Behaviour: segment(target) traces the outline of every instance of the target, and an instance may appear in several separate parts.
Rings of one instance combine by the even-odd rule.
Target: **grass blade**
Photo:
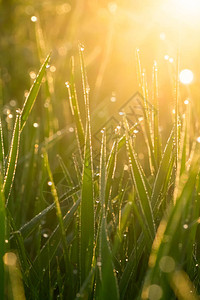
[[[6,219],[5,202],[4,193],[2,192],[2,188],[1,177],[0,179],[0,299],[4,299],[4,268],[3,257],[5,253],[5,247],[6,229]]]
[[[47,170],[50,182],[51,182],[51,193],[52,193],[55,204],[58,221],[60,227],[62,244],[63,246],[63,252],[66,270],[67,273],[69,277],[69,279],[73,287],[72,277],[73,279],[72,273],[71,264],[70,264],[68,251],[66,238],[65,233],[65,229],[62,214],[58,197],[56,189],[54,182],[52,173],[49,165],[47,153],[45,151],[44,156],[44,160]]]
[[[169,162],[171,158],[172,151],[173,145],[173,129],[172,131],[169,138],[165,148],[163,156],[157,173],[153,188],[151,200],[153,207],[158,208],[158,205],[162,204],[160,203],[159,202],[159,197],[161,194],[162,188],[165,184],[165,180],[170,166]]]
[[[99,295],[98,296],[99,299],[119,299],[119,291],[116,276],[114,272],[114,268],[112,260],[112,254],[110,249],[106,227],[106,218],[105,203],[106,181],[106,135],[104,129],[102,137],[101,149],[100,166],[100,176],[99,180],[100,192],[99,196],[101,204],[102,210],[102,215],[100,235],[100,255],[99,253],[100,261],[100,275],[101,281],[100,286],[98,290]]]
[[[147,105],[145,97],[145,88],[143,87],[142,80],[142,75],[140,58],[139,53],[139,49],[137,49],[136,52],[136,57],[137,75],[139,87],[139,92],[140,92],[142,96],[142,100],[141,107],[143,112],[144,118],[144,134],[146,141],[148,149],[149,154],[150,166],[152,173],[157,170],[157,163],[155,157],[153,146],[152,138],[151,133],[150,121],[148,119],[148,114]]]
[[[41,280],[43,275],[40,271],[41,270],[45,270],[45,272],[48,268],[49,264],[55,256],[55,254],[61,241],[60,226],[58,225],[53,232],[41,250],[39,254],[35,259],[33,263],[33,265],[30,269],[30,275],[32,280],[34,280],[35,276],[34,274],[37,274],[37,282],[34,284],[38,284],[40,280]],[[80,200],[78,200],[66,214],[63,218],[63,225],[66,231],[75,214],[80,204]],[[49,259],[48,257],[48,252],[50,255]]]
[[[137,193],[138,196],[140,200],[140,204],[144,219],[147,230],[149,234],[151,240],[153,241],[155,234],[155,226],[152,209],[150,201],[148,194],[147,189],[144,182],[143,177],[141,173],[141,167],[139,167],[139,163],[130,140],[130,138],[127,133],[127,148],[129,157],[131,164],[131,166],[132,176]],[[126,128],[128,127],[127,123],[125,123]]]
[[[12,139],[10,149],[8,160],[7,168],[6,173],[4,180],[3,186],[3,190],[5,197],[6,201],[8,202],[8,201],[13,183],[14,178],[15,174],[18,157],[19,147],[20,136],[21,122],[21,116],[19,113],[16,117],[15,125],[14,127]]]
[[[81,65],[82,79],[84,95],[85,102],[86,116],[86,122],[84,154],[82,176],[81,202],[81,221],[80,228],[81,236],[80,255],[81,277],[81,283],[83,283],[88,275],[89,274],[92,262],[94,241],[94,207],[93,184],[93,165],[92,156],[91,133],[90,123],[89,100],[89,90],[87,84],[87,79],[83,56],[83,49],[80,44],[79,49]]]
[[[153,284],[157,284],[161,285],[162,291],[165,298],[163,299],[169,299],[172,295],[169,288],[170,281],[173,277],[177,269],[180,269],[184,261],[185,251],[177,249],[179,244],[187,245],[187,241],[189,237],[190,231],[185,231],[185,226],[183,226],[185,220],[189,219],[190,213],[190,206],[194,203],[192,200],[197,177],[199,170],[199,158],[195,157],[192,163],[189,175],[183,176],[179,186],[178,198],[174,206],[171,207],[167,217],[164,218],[159,227],[153,246],[151,255],[149,261],[149,271],[147,274],[142,294],[142,299],[148,299],[149,291],[149,286]],[[168,242],[166,244],[166,238],[168,238]],[[162,271],[160,276],[160,270]]]
[[[66,83],[66,85],[68,89],[69,98],[72,115],[74,118],[74,119],[76,126],[76,132],[78,143],[81,149],[84,145],[84,131],[81,118],[79,107],[77,99],[76,89],[75,85],[74,72],[74,57],[72,57],[71,60],[71,73],[70,84],[68,83]]]
[[[21,130],[22,130],[25,124],[32,109],[35,101],[38,94],[43,77],[44,76],[46,71],[46,67],[48,63],[50,58],[50,54],[49,54],[41,67],[41,68],[38,73],[36,79],[33,84],[25,101],[22,109],[21,116],[22,114],[21,121]]]
[[[3,133],[3,131],[1,119],[0,120],[0,171],[1,169],[4,176],[5,172],[5,161],[4,148]]]
[[[109,244],[108,239],[106,228],[106,220],[105,216],[102,216],[101,228],[100,235],[100,263],[101,285],[99,289],[99,295],[98,299],[103,299],[107,300],[112,299],[119,299],[119,290],[116,276],[114,272],[114,266],[112,260],[112,256]]]
[[[153,69],[153,102],[154,106],[153,113],[154,131],[154,150],[155,156],[157,163],[158,167],[161,157],[161,146],[159,130],[159,118],[158,99],[158,87],[157,68],[157,64],[155,61]]]

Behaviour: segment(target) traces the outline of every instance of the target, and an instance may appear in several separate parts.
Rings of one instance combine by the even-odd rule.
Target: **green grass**
[[[198,299],[200,292],[199,271],[200,255],[199,221],[200,201],[200,147],[195,138],[190,138],[189,127],[196,121],[190,118],[189,109],[183,119],[177,106],[181,104],[176,100],[176,113],[167,142],[159,130],[159,116],[157,66],[153,67],[153,111],[147,98],[147,84],[141,70],[141,62],[137,50],[138,88],[143,96],[142,110],[144,118],[134,125],[129,124],[125,112],[117,129],[112,145],[107,144],[108,134],[103,127],[101,145],[97,149],[99,153],[98,164],[94,166],[94,150],[98,146],[94,143],[90,109],[90,91],[84,59],[84,50],[79,44],[80,74],[82,81],[82,94],[84,101],[84,109],[80,109],[81,105],[76,90],[76,75],[73,57],[70,64],[70,80],[66,84],[73,123],[75,130],[72,140],[76,142],[75,147],[67,156],[60,145],[60,140],[67,131],[57,131],[56,121],[59,117],[53,109],[56,105],[59,112],[59,103],[53,101],[53,93],[49,85],[47,64],[49,63],[50,55],[44,61],[21,110],[16,113],[16,119],[12,129],[12,135],[9,139],[5,120],[2,120],[0,155],[1,168],[0,221],[0,299],[18,299],[18,291],[28,299],[148,299],[153,300],[166,299]],[[37,95],[43,101],[48,99],[51,105],[47,106],[42,116],[39,128],[30,125],[37,120],[37,111],[33,108]],[[142,140],[140,152],[147,153],[143,165],[137,153]],[[14,253],[15,261],[9,260],[10,252]],[[62,145],[66,149],[71,144],[65,141]],[[135,128],[139,128],[141,135],[137,135]],[[128,167],[124,168],[125,162]]]

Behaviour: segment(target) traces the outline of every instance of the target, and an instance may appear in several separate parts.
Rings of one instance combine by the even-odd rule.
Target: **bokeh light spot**
[[[37,17],[36,16],[32,16],[31,19],[32,22],[37,22]]]
[[[159,266],[162,272],[168,273],[172,272],[175,268],[175,262],[173,258],[169,256],[164,256],[160,259]]]
[[[152,285],[150,285],[149,290],[149,292],[148,299],[153,300],[158,300],[162,298],[163,294],[162,288],[158,285],[154,284]]]
[[[188,69],[185,69],[180,72],[180,77],[179,75],[180,81],[181,83],[186,85],[191,83],[193,80],[194,76],[192,71]]]

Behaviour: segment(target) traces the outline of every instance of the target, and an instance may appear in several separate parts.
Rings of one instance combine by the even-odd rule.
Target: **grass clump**
[[[19,285],[27,299],[191,299],[198,299],[200,288],[198,277],[199,271],[199,213],[200,177],[199,169],[200,155],[198,142],[189,138],[189,116],[182,118],[176,109],[176,116],[168,140],[164,144],[159,128],[159,118],[157,64],[153,69],[153,110],[147,98],[147,84],[141,70],[139,54],[137,50],[138,84],[143,101],[140,106],[144,117],[133,125],[129,123],[124,111],[120,124],[116,129],[112,145],[108,148],[106,128],[102,129],[101,146],[99,150],[98,166],[94,166],[94,147],[90,116],[90,92],[84,60],[84,50],[80,44],[79,49],[85,114],[81,114],[75,85],[74,62],[72,57],[70,81],[66,83],[75,130],[77,155],[70,154],[73,159],[56,157],[61,131],[56,132],[52,121],[48,128],[39,128],[45,132],[46,140],[41,141],[33,128],[31,134],[25,126],[31,117],[30,113],[38,93],[40,85],[48,77],[46,69],[50,56],[46,58],[33,85],[21,111],[17,113],[7,159],[4,158],[4,134],[1,139],[1,180],[0,209],[1,234],[0,245],[0,292],[1,298],[13,299],[17,298],[15,284]],[[136,147],[140,140],[144,140],[148,154],[143,166],[138,156]],[[12,263],[21,275],[22,281],[9,275],[9,267]],[[47,85],[43,87],[43,95],[51,94]],[[26,153],[25,143],[29,134],[30,147]],[[13,253],[15,262],[8,262],[9,253]],[[136,128],[142,133],[139,138]],[[23,152],[18,150],[23,145]],[[145,172],[144,167],[150,171]]]

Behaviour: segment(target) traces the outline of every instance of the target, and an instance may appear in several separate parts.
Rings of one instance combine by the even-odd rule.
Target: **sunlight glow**
[[[194,76],[192,71],[188,69],[185,69],[181,71],[180,74],[180,81],[181,83],[186,85],[191,83],[193,80]]]
[[[173,3],[175,5],[177,12],[178,13],[187,16],[193,16],[197,14],[200,8],[200,1],[198,0],[174,0]]]

